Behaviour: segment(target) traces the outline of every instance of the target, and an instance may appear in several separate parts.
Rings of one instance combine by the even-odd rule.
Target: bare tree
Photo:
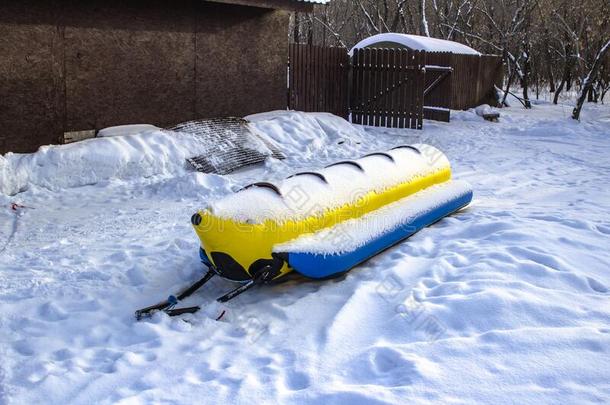
[[[572,114],[572,118],[578,120],[580,116],[581,109],[586,97],[587,93],[592,86],[594,80],[595,80],[601,65],[610,46],[610,39],[606,41],[606,42],[597,53],[593,64],[587,75],[583,81],[581,90],[575,107]]]
[[[324,6],[315,6],[312,14],[298,13],[291,19],[290,37],[292,41],[350,48],[365,37],[386,32],[398,32],[423,35],[462,42],[482,52],[501,55],[504,61],[505,79],[503,87],[504,95],[513,94],[527,107],[531,106],[530,90],[535,88],[537,97],[546,89],[551,92],[555,103],[575,85],[581,93],[594,64],[598,51],[610,35],[610,1],[602,0],[485,0],[335,0]],[[610,60],[606,58],[599,62],[597,78],[591,78],[584,101],[603,101],[610,87]]]
[[[425,36],[430,37],[430,34],[428,24],[426,17],[426,1],[424,0],[420,0],[419,5],[419,12],[421,19],[420,18],[421,23],[421,27],[420,34]]]

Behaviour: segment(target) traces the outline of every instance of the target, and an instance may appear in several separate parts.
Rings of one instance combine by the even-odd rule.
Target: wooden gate
[[[365,125],[422,129],[422,118],[449,121],[450,109],[457,110],[471,108],[484,103],[494,104],[495,100],[494,84],[500,86],[503,78],[502,57],[490,55],[464,55],[460,54],[416,51],[401,49],[355,49],[351,62],[346,49],[313,46],[302,44],[290,44],[288,108],[304,111],[326,111],[347,118],[351,115],[352,122]]]
[[[433,120],[449,122],[450,118],[450,110],[452,103],[453,54],[448,52],[428,52],[426,55],[426,83],[424,93],[424,118]]]
[[[324,47],[292,43],[289,48],[288,81],[288,108],[294,110],[310,112],[329,112],[347,119],[348,115],[348,83],[349,57],[346,49],[338,47]]]
[[[423,106],[425,83],[425,52],[402,49],[363,49],[355,50],[351,60],[345,48],[323,47],[300,44],[291,44],[289,49],[288,102],[288,109],[312,112],[323,111],[347,118],[351,115],[351,122],[364,125],[421,129],[424,117]]]
[[[423,125],[423,97],[425,78],[425,52],[402,49],[377,49],[366,48],[354,50],[352,60],[352,72],[350,106],[352,122],[357,124],[388,127],[421,129]]]

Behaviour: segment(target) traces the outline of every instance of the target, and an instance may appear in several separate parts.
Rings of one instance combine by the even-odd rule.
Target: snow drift
[[[94,184],[106,180],[124,180],[156,176],[175,176],[186,173],[190,170],[184,160],[198,154],[209,153],[210,147],[195,136],[185,133],[171,133],[146,125],[140,125],[137,132],[112,130],[104,136],[66,145],[43,146],[36,153],[28,154],[8,153],[0,158],[0,193],[12,195],[25,190],[29,184],[55,190]],[[251,122],[250,127],[262,136],[268,136],[284,147],[287,153],[329,153],[324,150],[327,146],[340,140],[352,143],[361,141],[361,132],[343,119],[327,114],[284,112],[279,111],[247,117]]]
[[[610,250],[607,243],[610,237],[610,106],[588,103],[580,123],[570,118],[571,105],[540,102],[531,109],[503,108],[500,123],[488,123],[473,111],[454,112],[451,123],[427,122],[423,131],[377,128],[324,130],[333,125],[322,115],[274,113],[257,122],[290,144],[285,161],[274,160],[225,177],[191,172],[154,176],[140,182],[140,176],[54,191],[32,186],[14,198],[0,194],[0,404],[182,403],[347,404],[447,403],[507,404],[608,403],[610,398]],[[262,178],[276,182],[298,171],[311,171],[335,161],[411,143],[430,143],[445,153],[457,174],[477,191],[472,208],[445,219],[337,279],[320,282],[291,281],[253,290],[225,306],[224,322],[217,322],[204,312],[176,320],[159,314],[146,322],[135,322],[132,311],[177,291],[201,277],[204,271],[197,255],[199,242],[188,219],[197,208]],[[185,305],[205,305],[234,285],[221,279],[189,298]],[[17,168],[17,155],[1,161],[3,176]],[[9,210],[12,200],[35,209]],[[20,175],[35,178],[40,168]],[[291,120],[299,127],[290,134]]]

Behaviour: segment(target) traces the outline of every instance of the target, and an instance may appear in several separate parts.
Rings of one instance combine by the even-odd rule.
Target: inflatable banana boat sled
[[[181,293],[163,302],[136,312],[137,319],[161,309],[170,315],[197,311],[200,307],[174,308],[177,303],[191,294],[215,275],[241,283],[240,287],[217,299],[223,303],[255,285],[281,279],[292,271],[313,279],[324,279],[343,273],[410,236],[419,230],[468,205],[472,198],[472,190],[466,182],[452,180],[450,164],[443,152],[429,145],[422,144],[397,147],[386,152],[373,153],[356,160],[342,161],[330,165],[320,170],[296,173],[275,185],[270,183],[254,183],[233,194],[212,203],[192,216],[193,227],[201,242],[200,256],[202,261],[210,269],[204,277]]]

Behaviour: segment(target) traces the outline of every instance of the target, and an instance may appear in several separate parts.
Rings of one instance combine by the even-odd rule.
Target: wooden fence
[[[443,68],[452,68],[453,62],[452,58],[453,54],[448,52],[428,52],[426,55],[426,89],[433,85],[437,79],[442,78],[430,91],[426,93],[424,102],[425,106],[434,106],[438,107],[451,108],[452,104],[452,95],[453,73],[444,76],[445,72]]]
[[[422,129],[423,124],[423,95],[425,79],[424,62],[425,56],[424,52],[401,49],[374,49],[367,48],[354,50],[352,61],[351,97],[350,102],[352,122],[365,125],[404,128]]]
[[[345,48],[335,47],[324,47],[290,43],[289,54],[288,105],[290,109],[302,111],[318,111],[329,112],[348,119],[348,85],[349,57]]]
[[[450,114],[449,110],[452,106],[452,96],[453,92],[452,88],[453,82],[452,53],[446,52],[438,52],[432,53],[428,52],[426,55],[426,68],[424,98],[424,118],[429,119],[448,122]]]
[[[494,104],[494,84],[501,85],[503,71],[501,58],[493,55],[466,55],[447,53],[434,53],[401,49],[377,49],[367,48],[355,50],[351,61],[345,48],[322,47],[291,43],[289,54],[288,105],[290,109],[305,111],[325,111],[347,118],[351,112],[352,122],[365,125],[422,129],[423,118],[449,121],[449,109],[466,109],[485,103]]]
[[[452,71],[449,80],[445,80],[425,95],[424,105],[428,106],[448,108],[457,110],[471,108],[484,103],[491,104],[495,102],[493,93],[494,85],[501,85],[503,74],[501,57],[493,55],[466,55],[447,53],[428,52],[426,56],[426,86],[430,85],[440,73],[435,72],[435,67],[450,67]]]

